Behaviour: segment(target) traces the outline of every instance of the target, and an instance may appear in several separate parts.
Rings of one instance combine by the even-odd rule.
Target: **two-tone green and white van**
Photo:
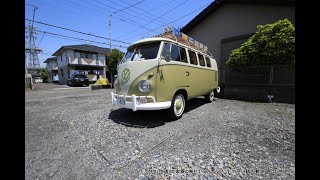
[[[114,84],[115,92],[111,92],[112,100],[112,104],[137,111],[138,110],[154,110],[167,109],[169,116],[173,119],[177,119],[181,118],[186,106],[186,101],[199,96],[205,96],[206,102],[212,102],[214,99],[214,93],[220,91],[218,84],[218,71],[216,62],[212,56],[186,45],[170,39],[161,37],[154,37],[140,40],[129,46],[125,55],[119,64],[116,77]]]

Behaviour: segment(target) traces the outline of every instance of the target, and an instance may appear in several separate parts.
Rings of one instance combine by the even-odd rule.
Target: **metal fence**
[[[219,68],[219,83],[221,87],[225,90],[222,94],[223,97],[230,97],[238,99],[243,99],[263,101],[268,100],[266,96],[271,95],[279,102],[295,103],[295,66],[255,66],[253,67],[248,67],[240,71],[236,71],[229,68]]]

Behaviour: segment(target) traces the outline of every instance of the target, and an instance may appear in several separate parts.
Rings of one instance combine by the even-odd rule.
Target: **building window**
[[[80,58],[86,58],[86,53],[80,53]]]
[[[91,54],[87,54],[86,58],[93,59],[93,55]]]
[[[63,73],[63,69],[60,69],[61,75],[63,78],[64,74]]]

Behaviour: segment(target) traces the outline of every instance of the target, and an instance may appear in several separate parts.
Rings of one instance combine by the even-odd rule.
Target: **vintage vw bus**
[[[112,100],[112,104],[137,111],[138,110],[154,110],[167,109],[169,116],[173,119],[177,119],[181,118],[184,111],[187,100],[200,96],[205,96],[206,102],[212,102],[214,99],[214,92],[219,92],[218,81],[218,71],[216,61],[208,54],[192,47],[169,38],[157,37],[141,39],[129,46],[125,55],[119,64],[116,77],[114,84],[115,92],[111,92]]]

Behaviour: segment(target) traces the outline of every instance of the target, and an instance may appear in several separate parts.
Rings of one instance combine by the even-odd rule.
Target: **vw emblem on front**
[[[122,73],[122,77],[121,78],[122,83],[126,83],[130,78],[130,73],[129,69],[125,69]]]

